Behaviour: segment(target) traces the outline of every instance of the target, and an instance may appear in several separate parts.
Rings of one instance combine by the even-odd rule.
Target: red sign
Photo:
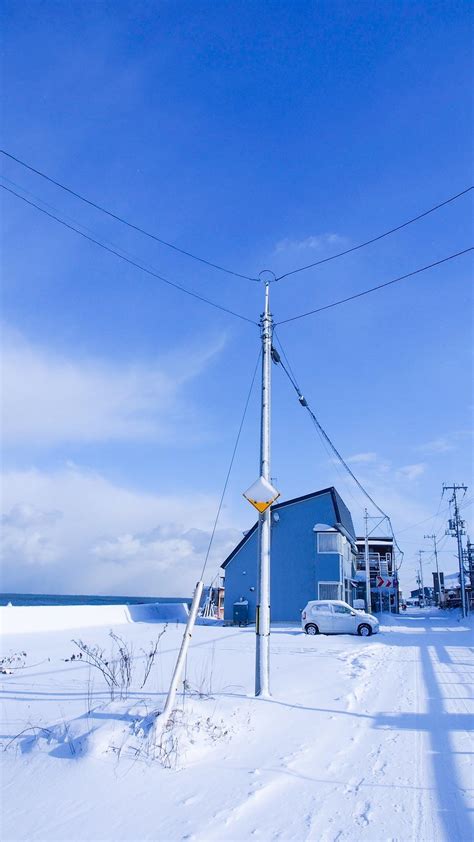
[[[391,588],[393,584],[394,586],[395,585],[395,581],[394,580],[392,584],[392,579],[385,579],[380,576],[376,576],[376,587],[379,588]]]

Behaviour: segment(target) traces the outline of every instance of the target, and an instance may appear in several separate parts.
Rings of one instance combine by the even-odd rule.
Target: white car
[[[315,635],[319,633],[328,634],[336,634],[340,633],[351,634],[358,634],[362,636],[368,636],[379,631],[379,622],[377,618],[361,610],[356,610],[347,603],[339,600],[317,600],[309,602],[302,612],[302,628],[308,635]]]

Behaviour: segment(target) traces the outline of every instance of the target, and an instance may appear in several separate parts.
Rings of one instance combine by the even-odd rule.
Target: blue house
[[[357,552],[354,528],[350,512],[334,487],[331,487],[272,506],[271,557],[271,617],[273,621],[297,621],[307,602],[312,599],[342,599],[352,604],[356,587],[355,575]],[[224,620],[232,622],[234,603],[248,601],[249,622],[255,622],[257,588],[258,524],[256,522],[222,564],[225,574]]]

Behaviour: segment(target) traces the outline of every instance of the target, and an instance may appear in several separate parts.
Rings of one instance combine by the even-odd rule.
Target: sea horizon
[[[49,594],[27,593],[14,593],[2,592],[0,596],[0,606],[30,606],[105,605],[117,605],[124,604],[128,605],[152,603],[159,602],[163,603],[186,602],[192,602],[191,596],[181,597],[145,596],[73,594]]]

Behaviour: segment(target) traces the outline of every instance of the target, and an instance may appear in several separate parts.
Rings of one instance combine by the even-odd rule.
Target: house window
[[[321,600],[336,600],[340,598],[340,586],[338,582],[320,582],[318,586],[318,598]]]
[[[345,598],[344,596],[345,600],[348,604],[352,604],[352,592],[353,586],[351,580],[346,578],[344,584]]]
[[[325,532],[323,533],[318,533],[318,553],[340,553],[340,535],[336,532]]]

